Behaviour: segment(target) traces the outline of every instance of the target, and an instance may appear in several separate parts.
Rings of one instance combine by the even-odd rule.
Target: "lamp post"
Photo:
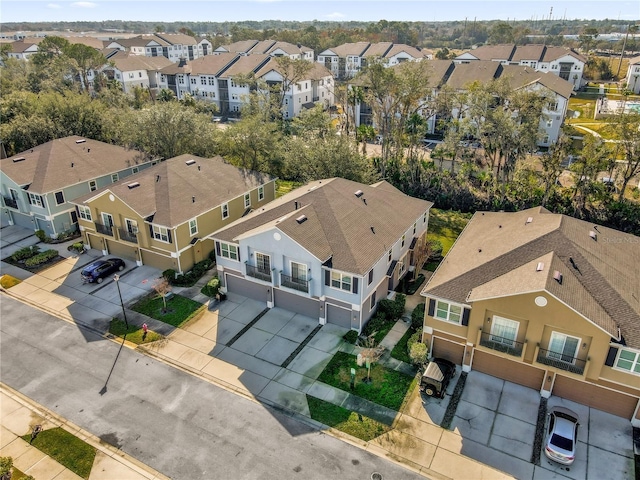
[[[119,297],[122,309],[123,317],[127,331],[129,327],[127,319],[124,305],[123,300],[121,295],[121,291],[119,285],[119,278],[120,278],[118,274],[114,274],[114,280],[116,284]]]

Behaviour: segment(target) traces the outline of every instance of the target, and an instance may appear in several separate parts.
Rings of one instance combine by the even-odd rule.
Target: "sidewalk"
[[[97,454],[88,480],[163,480],[168,478],[110,445],[104,443],[88,432],[32,401],[18,392],[0,382],[0,456],[12,457],[14,467],[38,480],[81,480],[83,479],[21,438],[24,434],[29,434],[35,425],[41,425],[43,430],[61,427],[95,448]]]

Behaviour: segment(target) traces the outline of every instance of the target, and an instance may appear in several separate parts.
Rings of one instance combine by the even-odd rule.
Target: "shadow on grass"
[[[173,295],[170,300],[166,300],[166,309],[163,299],[154,293],[142,299],[132,306],[132,310],[168,324],[175,327],[179,327],[196,316],[203,312],[206,307],[204,304],[179,295]]]
[[[123,320],[114,319],[110,322],[109,329],[110,334],[123,338],[126,336],[127,341],[140,345],[154,342],[164,338],[164,336],[160,334],[150,330],[145,334],[142,328],[135,325],[130,324],[128,330]]]

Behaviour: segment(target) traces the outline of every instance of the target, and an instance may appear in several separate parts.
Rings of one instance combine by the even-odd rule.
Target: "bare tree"
[[[166,313],[167,309],[167,297],[172,289],[171,285],[170,285],[168,280],[164,277],[160,277],[154,281],[153,286],[154,291],[158,294],[158,296],[162,298],[163,302],[163,313]]]
[[[367,369],[367,377],[366,382],[369,383],[371,382],[371,365],[378,361],[384,353],[385,349],[384,346],[376,345],[375,337],[375,332],[359,342],[363,344],[362,346],[364,347],[361,353],[366,365]]]

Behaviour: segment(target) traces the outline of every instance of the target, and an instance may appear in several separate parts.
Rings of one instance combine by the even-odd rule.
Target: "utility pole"
[[[624,54],[629,33],[632,24],[628,24],[627,33],[626,31],[625,39],[624,39],[621,53],[620,58],[618,69],[615,77],[619,77],[620,72]]]

